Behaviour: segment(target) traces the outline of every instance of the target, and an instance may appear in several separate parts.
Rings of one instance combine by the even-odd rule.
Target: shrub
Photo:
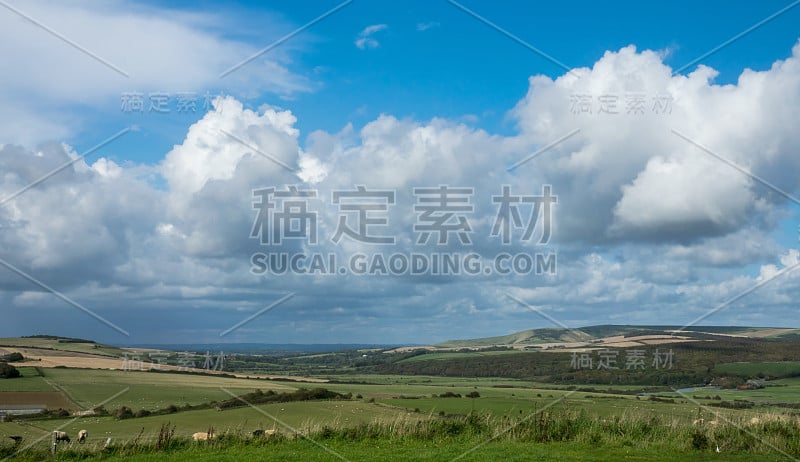
[[[473,391],[465,395],[465,397],[470,398],[479,398],[480,396],[479,392],[475,391]]]
[[[302,388],[291,392],[276,393],[271,390],[265,393],[258,392],[248,393],[237,398],[232,398],[219,403],[211,402],[212,405],[220,409],[226,409],[246,406],[249,404],[254,404],[278,403],[299,401],[318,400],[347,399],[353,398],[351,394],[342,394],[323,388],[308,389]]]
[[[7,354],[3,361],[12,362],[16,362],[23,361],[24,359],[23,355],[21,353],[17,352],[13,352],[8,355]]]
[[[13,366],[9,364],[4,362],[0,362],[0,378],[15,378],[20,377],[19,371]]]
[[[114,417],[120,420],[132,418],[134,417],[134,414],[131,408],[124,406],[121,407],[113,412]]]

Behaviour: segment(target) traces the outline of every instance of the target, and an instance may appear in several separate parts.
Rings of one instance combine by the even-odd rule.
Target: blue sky
[[[312,80],[314,91],[300,92],[285,100],[266,94],[244,99],[253,109],[265,103],[287,107],[298,116],[298,127],[304,135],[319,129],[334,133],[350,123],[359,128],[382,113],[418,119],[477,117],[475,125],[496,133],[511,133],[514,125],[505,114],[526,93],[528,76],[542,74],[555,77],[564,73],[562,68],[474,18],[449,2],[353,2],[281,46],[291,57],[293,70]],[[478,2],[459,3],[568,66],[577,67],[592,64],[608,50],[615,50],[632,44],[641,49],[669,51],[664,62],[676,69],[693,61],[788,5],[781,2],[735,2],[735,6],[712,2],[677,2],[668,7],[631,1],[605,5],[593,3],[528,5],[514,1],[488,7]],[[74,145],[89,147],[132,122],[146,128],[137,139],[153,149],[131,152],[134,146],[120,146],[118,157],[142,162],[156,162],[174,145],[181,141],[188,125],[200,118],[194,114],[175,114],[153,119],[119,112],[119,95],[102,106],[85,109],[99,112],[91,128],[76,134]],[[743,68],[763,70],[786,55],[787,47],[797,39],[799,10],[793,8],[700,62],[720,71],[715,83],[734,83]],[[245,39],[259,49],[343,3],[310,1],[298,9],[279,4],[232,3],[223,10],[233,23],[219,32],[224,36]],[[364,51],[352,45],[361,30],[376,23],[388,26],[373,36],[381,46]],[[230,89],[224,77],[198,93],[245,95],[238,89]],[[219,14],[219,6],[176,3],[181,10]],[[165,5],[148,1],[155,9]]]
[[[216,4],[209,2],[12,3],[0,11],[5,40],[0,138],[5,175],[0,185],[4,198],[129,126],[132,130],[2,207],[4,261],[41,283],[31,283],[12,270],[0,277],[0,292],[14,320],[0,329],[0,336],[49,332],[119,342],[218,341],[220,326],[232,326],[290,292],[298,295],[225,336],[225,341],[418,343],[506,333],[524,328],[553,326],[537,309],[570,326],[609,323],[686,323],[795,264],[798,258],[798,136],[792,122],[800,115],[800,7],[788,2],[557,3],[354,2],[347,4],[326,1]],[[415,245],[410,226],[413,187],[452,184],[475,188],[475,240],[469,247],[449,246],[448,251],[475,251],[489,260],[505,249],[526,253],[558,253],[558,275],[493,277],[256,275],[249,258],[264,248],[248,236],[254,218],[251,190],[290,183],[319,190],[321,197],[360,184],[397,192],[388,227],[398,236],[398,245],[369,251],[431,254],[440,249]],[[505,248],[486,236],[496,213],[489,199],[504,183],[530,195],[550,183],[559,195],[552,240],[544,247],[522,241]],[[800,280],[788,273],[706,323],[782,325],[795,315]],[[327,240],[317,248],[294,242],[269,252],[332,252],[345,259],[365,249],[357,243],[332,244]],[[341,4],[342,8],[224,77],[219,74]],[[626,97],[635,90],[648,101],[640,117],[625,113]],[[138,113],[121,109],[131,91],[144,94],[146,109]],[[176,93],[196,94],[197,111],[177,112]],[[168,94],[169,114],[149,111],[149,94]],[[510,173],[505,168],[570,133],[574,133]],[[597,112],[603,95],[614,97],[621,115]],[[662,115],[651,109],[657,96],[668,95],[674,107]],[[575,111],[576,94],[591,98],[592,115]],[[223,97],[210,112],[203,109],[205,95]],[[274,159],[298,168],[300,179],[287,174]],[[338,217],[328,216],[321,233],[330,235]],[[46,284],[74,302],[66,304],[48,292]],[[491,28],[464,8],[503,29]],[[509,295],[531,304],[521,307]]]

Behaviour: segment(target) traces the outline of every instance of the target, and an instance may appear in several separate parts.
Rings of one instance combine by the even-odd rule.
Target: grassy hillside
[[[634,460],[648,461],[689,460],[751,460],[755,456],[767,460],[792,459],[800,455],[800,427],[790,421],[774,421],[767,423],[751,423],[746,419],[725,420],[716,426],[693,426],[690,421],[640,414],[600,420],[556,405],[548,409],[530,411],[513,418],[476,414],[420,420],[416,418],[337,425],[322,424],[306,428],[282,428],[278,436],[271,438],[254,438],[240,426],[224,430],[217,426],[217,438],[207,442],[192,442],[178,432],[165,439],[163,430],[160,444],[152,431],[142,431],[131,441],[118,441],[105,449],[93,439],[84,445],[66,444],[61,446],[56,460],[198,461],[279,460],[506,460],[597,460],[601,461]],[[46,448],[32,448],[17,455],[16,461],[46,460]],[[12,453],[10,448],[0,449],[0,456]],[[219,415],[206,424],[220,419]]]
[[[223,388],[236,393],[252,391],[258,389],[280,391],[291,391],[299,388],[284,382],[250,379],[241,379],[200,375],[149,372],[55,368],[51,369],[39,368],[42,376],[38,376],[35,368],[23,368],[23,378],[7,380],[0,380],[0,391],[61,391],[80,408],[87,409],[97,405],[119,392],[126,391],[104,407],[110,410],[124,406],[137,410],[144,409],[152,411],[170,406],[194,405],[230,398]]]
[[[548,328],[544,329],[531,329],[518,332],[503,336],[481,338],[477,339],[457,340],[452,340],[437,344],[434,346],[445,348],[453,348],[484,347],[498,345],[530,345],[543,343],[587,341],[592,340],[592,336],[580,330],[572,330],[557,328]]]
[[[0,350],[4,347],[33,348],[58,351],[82,353],[89,354],[112,357],[122,357],[124,350],[116,347],[96,343],[90,340],[76,339],[53,336],[38,336],[36,337],[24,337],[0,338]]]
[[[615,369],[598,369],[595,361],[593,368],[577,369],[572,362],[573,354],[566,352],[515,351],[497,355],[492,352],[449,353],[443,352],[423,352],[411,358],[379,366],[376,370],[382,373],[458,377],[502,377],[560,384],[620,384],[680,387],[708,383],[721,374],[715,369],[720,364],[746,361],[753,362],[777,362],[800,361],[800,342],[777,341],[743,338],[728,338],[710,342],[696,342],[672,344],[660,348],[672,351],[673,363],[670,369],[652,367],[650,355],[658,346],[613,349],[618,353]],[[642,369],[626,369],[625,358],[629,350],[644,349],[647,355],[647,362]],[[744,378],[740,373],[731,370],[730,376]],[[597,361],[596,352],[592,360]]]
[[[671,462],[685,460],[701,462],[724,460],[734,462],[752,462],[754,454],[750,453],[725,453],[723,458],[712,450],[677,449],[663,445],[636,446],[632,443],[625,443],[601,445],[594,443],[554,442],[532,444],[527,441],[489,441],[481,436],[434,442],[424,441],[399,441],[387,439],[374,439],[359,441],[332,440],[312,441],[302,439],[259,444],[255,443],[241,443],[228,447],[185,444],[181,447],[170,451],[146,451],[130,454],[88,457],[80,453],[60,455],[56,460],[91,460],[142,462],[233,462],[253,460],[299,462],[318,461],[322,462],[361,461],[391,462],[398,461],[475,461],[500,460],[510,462],[530,461],[551,462],[584,462],[588,460],[599,462],[640,461],[645,462]],[[772,457],[761,460],[791,460],[768,448]],[[25,462],[43,460],[24,456],[16,459]]]
[[[800,376],[800,362],[796,361],[785,361],[783,362],[740,362],[721,364],[715,367],[714,371],[721,374],[734,375],[746,378],[771,378],[794,377]]]
[[[90,416],[78,418],[22,419],[0,424],[0,459],[11,450],[10,435],[20,435],[34,447],[14,459],[23,461],[44,460],[51,430],[60,428],[74,436],[81,429],[88,429],[90,437],[86,445],[61,445],[57,460],[224,460],[341,460],[316,444],[295,437],[299,432],[350,460],[450,460],[473,447],[491,440],[463,460],[484,460],[507,456],[511,459],[534,460],[699,460],[708,455],[720,460],[741,460],[767,454],[781,456],[775,449],[800,456],[800,424],[786,420],[750,426],[752,418],[781,414],[781,419],[797,419],[796,409],[777,404],[800,401],[800,377],[771,381],[766,389],[743,391],[730,390],[698,391],[686,396],[661,392],[656,396],[635,396],[643,387],[618,385],[569,388],[514,379],[385,375],[348,376],[354,383],[325,383],[330,390],[351,394],[349,399],[273,403],[222,410],[210,408],[119,420],[111,416]],[[160,407],[180,394],[190,401],[230,398],[223,388],[238,394],[274,387],[296,388],[303,384],[181,374],[90,370],[44,369],[44,377],[36,377],[34,368],[23,368],[23,378],[5,382],[41,386],[55,384],[81,401],[100,401],[129,386],[131,390],[106,405],[107,410],[126,404],[135,409]],[[174,441],[166,451],[156,448],[160,428],[167,423],[175,426]],[[207,430],[211,425],[222,438],[207,445],[187,440],[192,433]],[[491,352],[476,359],[497,361],[539,354],[555,357],[559,354]],[[280,429],[286,438],[254,441],[249,433],[258,428]],[[720,402],[751,401],[755,406],[742,410],[713,407]],[[693,428],[692,421],[699,417],[723,423],[715,428]],[[446,359],[434,359],[405,365],[436,364]],[[724,459],[713,452],[716,445],[723,447]],[[113,442],[109,450],[102,447],[109,436]],[[740,425],[748,425],[748,432],[740,431]]]
[[[433,345],[442,348],[474,348],[494,346],[509,346],[532,345],[547,343],[572,342],[586,342],[607,337],[623,336],[628,337],[642,335],[671,335],[671,331],[679,330],[683,326],[643,326],[621,325],[601,325],[583,327],[576,329],[552,328],[530,329],[501,336],[459,340],[452,340]],[[729,335],[746,335],[774,329],[763,327],[711,326],[695,326],[682,331],[680,335],[700,339],[708,339],[708,334]],[[796,336],[800,335],[800,328],[790,331],[784,331],[771,336],[771,338],[791,340]]]

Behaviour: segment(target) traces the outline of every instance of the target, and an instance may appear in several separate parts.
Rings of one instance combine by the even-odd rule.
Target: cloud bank
[[[513,293],[567,324],[640,322],[677,324],[689,321],[796,261],[797,251],[780,244],[775,236],[795,205],[785,196],[797,194],[800,141],[800,45],[795,45],[790,56],[764,71],[744,70],[735,85],[716,85],[714,69],[701,66],[686,75],[675,75],[656,52],[628,47],[605,53],[591,68],[580,68],[559,77],[531,76],[527,93],[508,114],[518,125],[514,136],[499,136],[445,118],[420,121],[383,115],[357,130],[349,126],[337,133],[318,131],[301,140],[292,111],[266,106],[251,111],[231,96],[215,100],[214,106],[157,165],[119,165],[108,159],[81,161],[0,207],[3,259],[126,327],[138,341],[193,341],[210,338],[288,292],[298,293],[292,300],[231,334],[230,339],[275,342],[423,342],[499,333],[547,323],[505,296]],[[387,277],[343,275],[297,275],[263,276],[251,274],[250,255],[265,249],[251,234],[254,220],[253,189],[292,185],[317,191],[321,242],[287,241],[267,252],[321,252],[346,256],[358,252],[431,252],[441,247],[417,244],[413,188],[446,185],[472,188],[472,246],[449,245],[443,248],[489,256],[502,252],[531,252],[543,249],[535,241],[504,244],[489,235],[497,209],[491,199],[505,184],[518,193],[537,194],[548,184],[558,196],[551,239],[546,248],[558,253],[558,274]],[[5,305],[18,314],[1,334],[12,335],[14,330],[92,329],[112,340],[115,334],[59,301],[44,294],[12,272],[1,271],[0,282]],[[397,238],[395,246],[372,246],[346,239],[337,244],[330,241],[339,215],[331,200],[333,191],[359,186],[396,192],[384,232]],[[773,325],[794,311],[800,277],[792,272],[709,319],[708,323]],[[8,143],[1,148],[0,196],[6,197],[77,155],[67,145],[51,142],[32,149]],[[513,169],[518,162],[577,129],[576,133]],[[720,157],[771,183],[769,187],[722,161]],[[386,26],[376,24],[361,32],[364,40]],[[135,57],[118,60],[121,66],[137,70]],[[20,81],[16,84],[23,93],[35,87]],[[52,86],[53,98],[69,98]],[[111,47],[97,52],[114,57]],[[144,319],[160,319],[157,328]]]

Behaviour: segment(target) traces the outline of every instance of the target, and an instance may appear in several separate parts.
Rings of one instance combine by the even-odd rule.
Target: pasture
[[[388,422],[409,414],[382,406],[356,401],[322,401],[310,402],[279,403],[219,411],[213,409],[179,412],[174,414],[118,420],[112,417],[88,417],[0,423],[0,438],[5,439],[11,435],[22,435],[27,443],[39,440],[35,447],[48,448],[50,432],[58,428],[73,436],[83,428],[89,431],[88,448],[98,449],[108,437],[120,443],[134,441],[150,444],[156,440],[162,423],[169,422],[176,426],[175,436],[188,438],[195,432],[205,431],[212,425],[216,434],[232,433],[244,434],[256,429],[277,429],[285,434],[292,435],[295,429],[302,432],[315,431],[324,426],[339,427],[376,422]],[[77,447],[77,442],[70,445]]]
[[[652,421],[668,430],[689,436],[694,418],[723,421],[728,429],[717,437],[732,439],[752,417],[797,411],[773,405],[800,401],[800,377],[770,381],[767,388],[756,390],[701,390],[683,395],[660,391],[657,398],[632,394],[643,387],[596,385],[596,391],[573,391],[566,387],[509,379],[377,375],[333,376],[341,381],[321,384],[332,391],[352,394],[352,399],[287,402],[219,410],[212,406],[194,410],[181,410],[180,406],[207,404],[232,398],[228,392],[239,395],[257,390],[287,392],[320,384],[188,374],[59,368],[40,368],[44,376],[38,376],[35,368],[21,368],[22,378],[0,381],[0,402],[18,401],[28,393],[49,393],[74,403],[73,409],[88,409],[127,389],[103,406],[110,412],[124,405],[134,410],[163,410],[170,405],[178,406],[178,412],[119,420],[112,416],[90,416],[49,419],[21,419],[0,424],[0,448],[9,448],[9,436],[19,435],[36,450],[47,450],[51,432],[58,428],[74,436],[81,428],[90,431],[87,444],[78,446],[75,442],[60,446],[65,458],[73,450],[80,452],[99,452],[108,437],[117,445],[150,447],[157,441],[160,427],[167,422],[175,426],[175,437],[181,441],[212,426],[217,434],[245,440],[254,429],[276,429],[287,438],[270,442],[268,449],[246,442],[220,450],[217,442],[201,447],[187,443],[171,453],[148,454],[149,449],[131,452],[126,460],[235,460],[270,457],[279,460],[325,460],[331,455],[298,435],[318,435],[328,446],[341,449],[348,460],[445,460],[492,435],[484,427],[481,434],[459,434],[444,440],[392,439],[395,432],[411,434],[427,422],[455,422],[468,416],[481,416],[501,430],[505,422],[522,421],[542,415],[559,415],[581,427],[572,446],[544,440],[536,445],[503,437],[463,459],[480,460],[489,453],[495,458],[507,452],[509,460],[531,460],[558,450],[557,456],[537,460],[585,460],[588,448],[600,447],[596,460],[651,460],[702,459],[704,451],[697,452],[684,441],[678,444],[651,436],[636,444],[636,437],[625,438],[626,430],[597,430],[615,422],[630,422],[636,429]],[[706,394],[726,400],[746,399],[757,404],[752,409],[734,410],[707,406],[720,400],[706,400]],[[337,436],[338,432],[373,426],[383,428],[369,445],[359,437]],[[738,454],[728,454],[725,460],[741,460]],[[120,460],[114,452],[106,460]],[[477,393],[480,397],[466,398],[467,393]],[[456,393],[462,397],[440,397]],[[780,439],[780,447],[790,444]]]
[[[701,403],[713,402],[713,398],[719,397],[723,400],[733,401],[734,400],[746,400],[762,406],[767,406],[781,404],[786,404],[793,405],[800,404],[800,377],[780,379],[768,382],[765,388],[750,390],[739,390],[731,389],[717,390],[705,389],[697,390],[688,393],[684,393],[685,396],[694,398]],[[678,398],[682,397],[677,393],[658,393],[661,395]]]
[[[256,389],[280,391],[290,391],[299,388],[291,382],[280,382],[256,379],[244,379],[202,375],[131,371],[66,369],[42,369],[45,375],[44,379],[60,387],[80,406],[85,409],[91,408],[108,399],[117,393],[128,390],[104,406],[108,409],[126,406],[136,410],[142,409],[153,410],[164,408],[170,405],[182,406],[187,404],[194,405],[231,398],[222,389],[228,389],[234,393],[245,393]]]
[[[15,392],[17,391],[40,392],[54,391],[54,388],[43,379],[33,367],[19,367],[18,370],[20,372],[21,376],[12,380],[0,380],[0,392],[4,392],[8,391]]]
[[[734,374],[746,377],[766,376],[769,377],[779,377],[800,376],[800,361],[784,361],[782,362],[743,362],[719,364],[714,368],[715,372],[729,374]]]
[[[146,426],[154,419],[136,419],[115,424],[114,443],[105,449],[102,443],[108,435],[101,432],[111,422],[98,422],[99,429],[91,427],[93,418],[67,424],[64,429],[81,427],[90,430],[90,439],[85,446],[67,442],[61,446],[56,460],[131,460],[135,461],[182,460],[474,460],[633,460],[744,460],[757,455],[763,460],[790,460],[800,454],[800,425],[795,421],[755,424],[722,422],[718,427],[699,427],[679,420],[649,415],[628,415],[599,419],[556,406],[512,418],[480,414],[442,418],[413,414],[390,418],[367,414],[365,405],[356,401],[330,401],[322,403],[293,403],[298,407],[280,404],[228,411],[209,411],[187,412],[193,425],[189,431],[182,427],[186,422],[169,421],[177,426],[176,434],[160,445],[155,439],[159,429]],[[250,434],[253,428],[270,428],[263,420],[281,408],[286,413],[277,426],[279,436],[254,438]],[[205,424],[201,431],[214,424],[216,437],[210,441],[194,442],[188,438],[190,431],[198,428],[199,423]],[[46,443],[16,456],[21,461],[40,460],[46,456]],[[360,408],[365,411],[360,418],[345,419],[356,414]],[[226,423],[231,418],[241,419],[250,416],[248,420]],[[42,439],[47,440],[50,432],[42,432]],[[307,421],[298,420],[306,413]]]
[[[361,461],[389,462],[402,461],[448,461],[481,462],[489,460],[501,460],[511,462],[533,461],[542,462],[617,462],[621,461],[644,462],[672,462],[682,460],[690,460],[700,462],[720,461],[733,462],[753,462],[753,453],[719,455],[711,451],[678,450],[670,447],[635,447],[631,446],[601,447],[592,444],[562,443],[537,443],[509,441],[486,441],[480,437],[455,441],[426,442],[422,441],[323,441],[321,446],[304,439],[277,442],[261,446],[245,444],[222,448],[211,445],[195,445],[168,452],[146,452],[86,459],[78,452],[74,458],[60,457],[56,460],[90,460],[148,462],[237,462],[250,460],[300,462],[318,461],[322,462]],[[775,453],[771,456],[760,456],[763,461],[792,460]],[[26,462],[38,459],[20,459]]]

